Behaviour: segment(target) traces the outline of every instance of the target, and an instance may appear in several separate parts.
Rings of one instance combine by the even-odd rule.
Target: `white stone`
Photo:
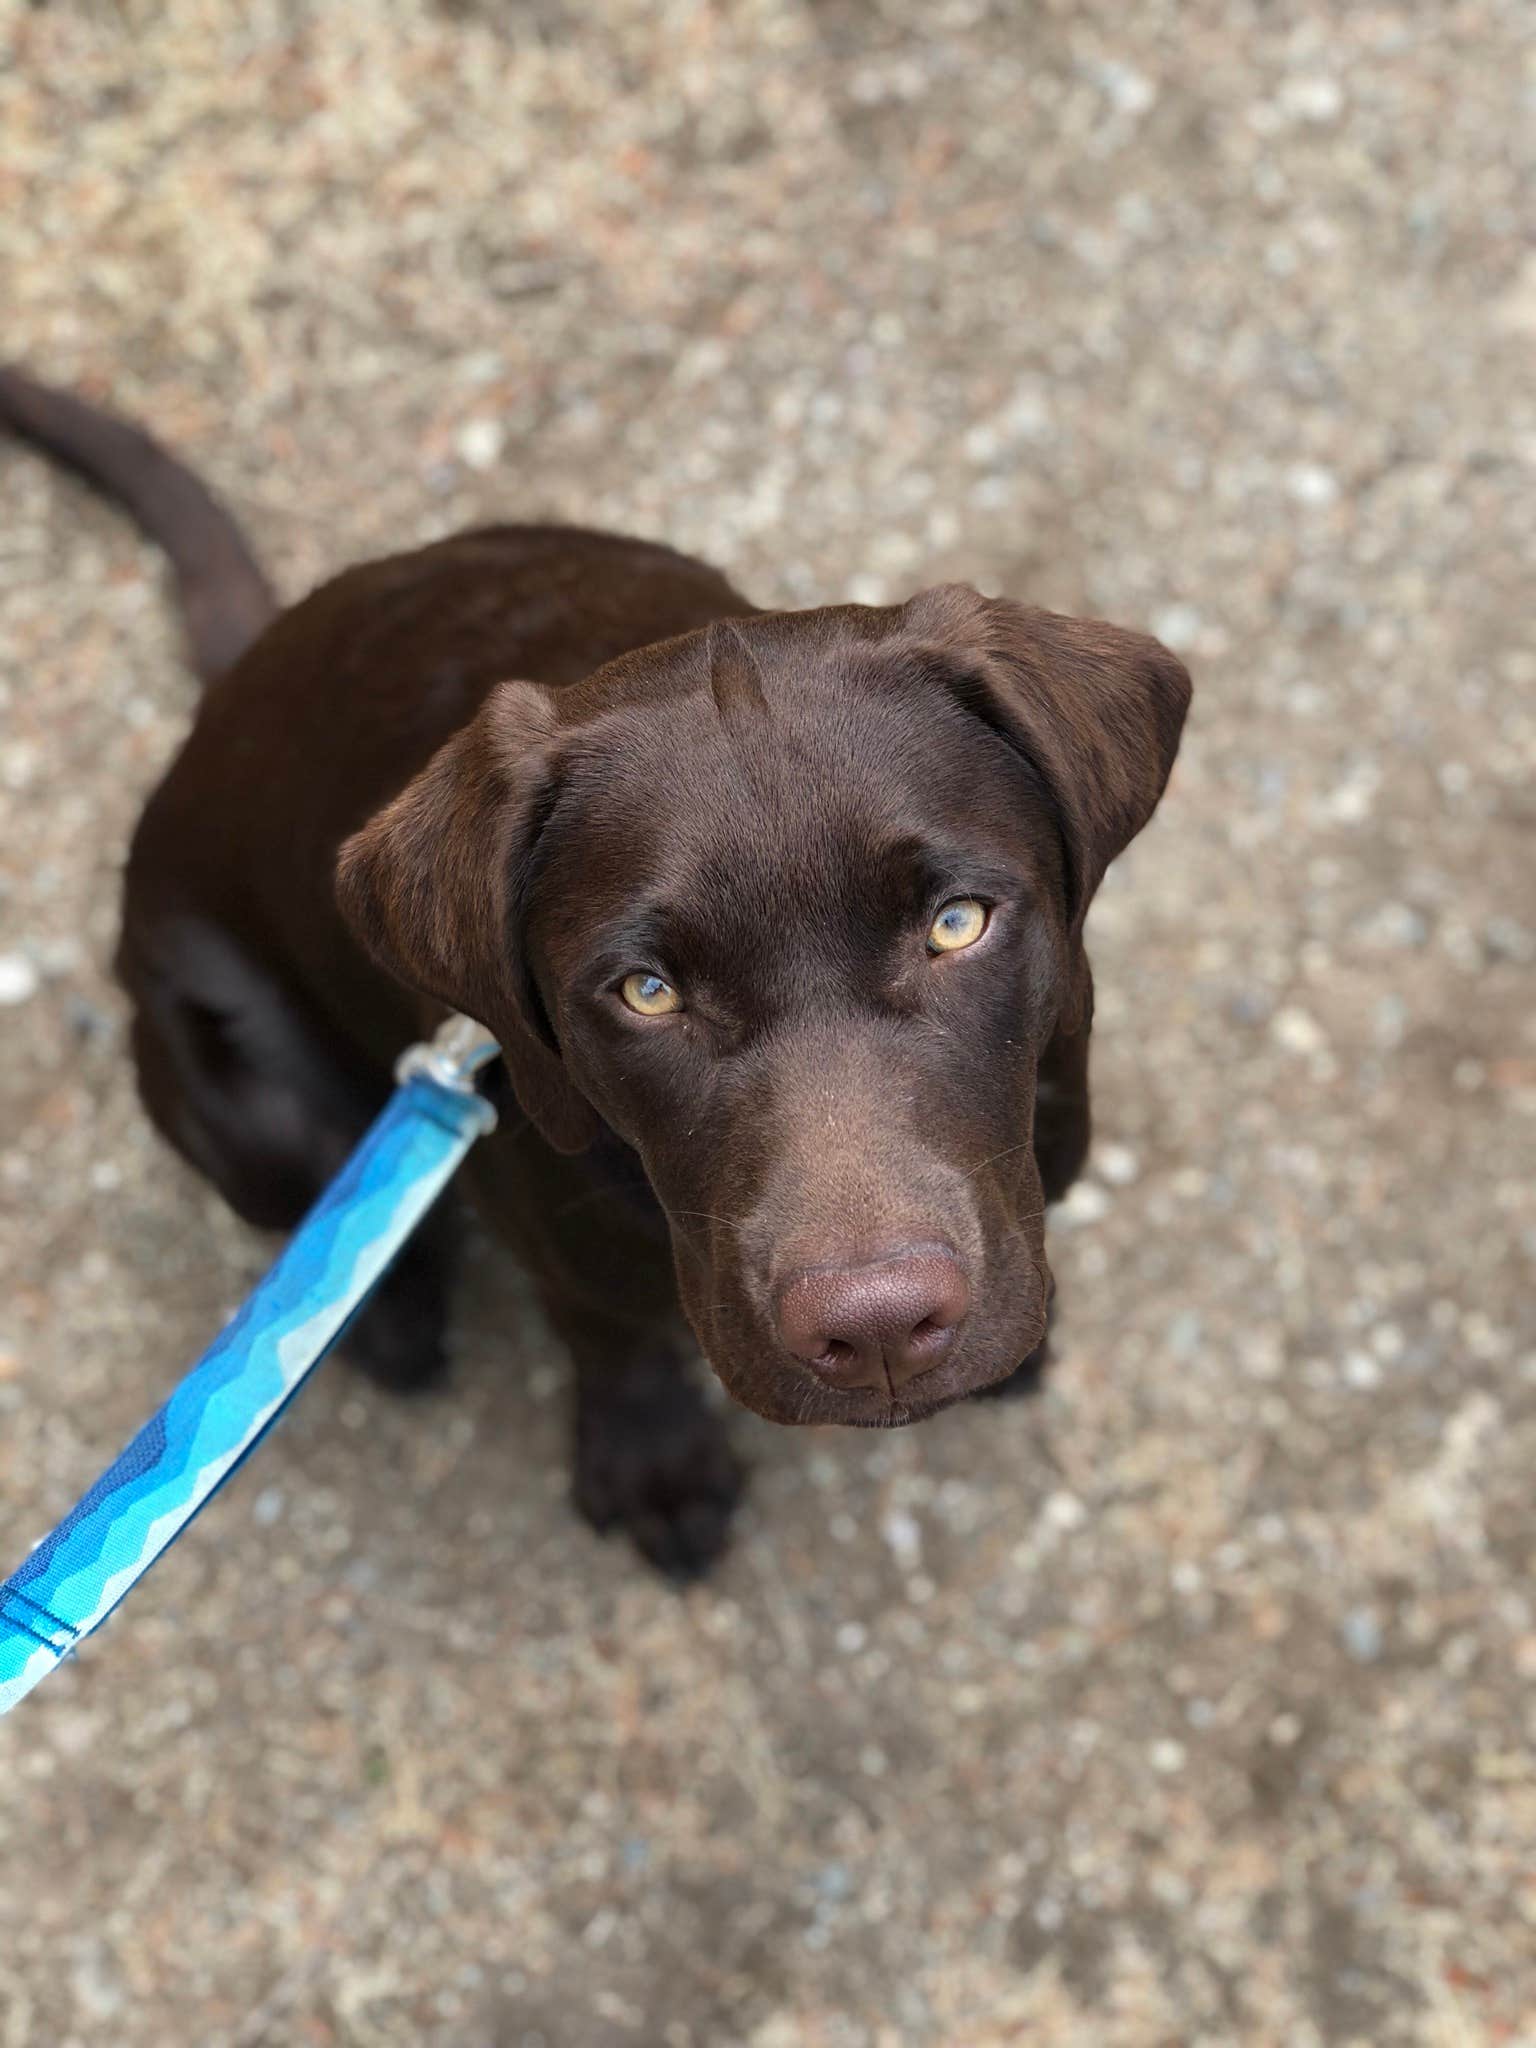
[[[1175,652],[1190,651],[1195,645],[1204,626],[1203,616],[1192,604],[1176,602],[1162,607],[1153,613],[1151,621],[1153,634]]]
[[[1293,118],[1322,125],[1337,120],[1344,107],[1344,95],[1338,80],[1328,75],[1306,75],[1287,81],[1280,93],[1282,105]]]
[[[1155,104],[1158,94],[1156,84],[1144,74],[1121,62],[1112,60],[1101,64],[1098,73],[1099,79],[1116,112],[1133,117],[1141,116]]]
[[[1366,1352],[1354,1351],[1346,1356],[1343,1368],[1346,1384],[1358,1391],[1370,1391],[1379,1386],[1382,1376],[1380,1364]]]
[[[1325,1034],[1314,1018],[1306,1011],[1294,1005],[1288,1005],[1279,1010],[1271,1021],[1271,1035],[1283,1049],[1303,1056],[1323,1050],[1326,1044]]]
[[[1052,1527],[1064,1531],[1070,1531],[1080,1527],[1087,1518],[1087,1511],[1082,1502],[1073,1494],[1064,1490],[1058,1490],[1050,1495],[1044,1504],[1043,1511],[1044,1518]]]
[[[1337,823],[1351,825],[1363,823],[1372,813],[1380,780],[1379,772],[1367,764],[1350,773],[1330,795],[1326,804],[1326,814]]]
[[[1068,1226],[1088,1225],[1102,1220],[1110,1210],[1111,1200],[1106,1190],[1089,1180],[1079,1180],[1058,1207],[1056,1212],[1057,1220]]]
[[[1004,424],[1011,434],[1027,442],[1037,442],[1048,437],[1051,424],[1049,404],[1045,394],[1033,382],[1019,386],[1004,415]]]
[[[457,434],[456,446],[460,459],[470,468],[479,472],[486,472],[493,468],[501,457],[505,443],[504,429],[496,420],[481,415],[466,421]]]
[[[896,1562],[905,1569],[912,1570],[920,1563],[922,1554],[922,1534],[920,1525],[912,1513],[896,1508],[886,1515],[882,1523],[882,1535]]]
[[[1095,1167],[1098,1174],[1113,1186],[1128,1186],[1136,1181],[1140,1172],[1140,1162],[1137,1154],[1128,1147],[1112,1143],[1101,1146],[1095,1154]]]
[[[36,968],[28,957],[18,952],[0,954],[0,1005],[17,1005],[31,998],[39,988],[39,976]]]
[[[967,459],[976,465],[984,465],[994,460],[1001,450],[1002,442],[996,426],[988,422],[981,422],[969,428],[963,436],[962,447]]]
[[[1287,472],[1286,488],[1293,501],[1308,508],[1323,508],[1335,503],[1339,495],[1339,483],[1333,472],[1320,465],[1312,463],[1297,463]]]

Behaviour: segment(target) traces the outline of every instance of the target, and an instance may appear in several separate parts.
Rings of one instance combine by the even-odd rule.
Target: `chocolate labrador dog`
[[[1087,908],[1109,863],[1152,816],[1174,760],[1191,687],[1181,663],[1144,635],[943,585],[896,605],[759,611],[712,568],[651,542],[541,525],[491,527],[350,569],[280,615],[236,528],[195,479],[135,429],[12,372],[0,373],[0,419],[120,501],[170,553],[205,693],[188,740],[149,802],[128,857],[119,970],[134,1007],[133,1045],[144,1102],[165,1137],[254,1225],[292,1227],[386,1098],[395,1054],[453,1008],[498,1037],[500,1130],[472,1156],[470,1179],[486,1216],[524,1264],[576,1367],[575,1499],[596,1527],[624,1526],[650,1561],[677,1577],[701,1572],[721,1549],[740,1479],[719,1418],[690,1377],[690,1331],[729,1392],[770,1420],[891,1427],[1032,1374],[1042,1357],[1050,1292],[1042,1214],[1078,1173],[1089,1140]],[[441,1368],[456,1216],[446,1204],[401,1257],[350,1338],[359,1362],[394,1387],[422,1385]]]

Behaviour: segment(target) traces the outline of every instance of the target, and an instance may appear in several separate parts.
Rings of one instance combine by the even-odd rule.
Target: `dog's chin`
[[[968,1344],[937,1366],[892,1393],[871,1388],[840,1390],[827,1387],[807,1372],[776,1363],[769,1371],[734,1371],[711,1358],[710,1362],[731,1397],[764,1420],[786,1426],[835,1426],[864,1429],[896,1429],[920,1422],[1008,1380],[1045,1337],[1046,1317],[1042,1307],[1035,1322],[1001,1349],[991,1346],[985,1356]]]

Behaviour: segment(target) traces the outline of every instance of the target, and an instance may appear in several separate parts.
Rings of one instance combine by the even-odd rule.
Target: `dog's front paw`
[[[447,1333],[454,1248],[453,1209],[441,1202],[392,1264],[346,1330],[340,1346],[351,1362],[387,1393],[411,1395],[434,1388],[445,1378],[448,1366]]]
[[[350,1362],[386,1393],[411,1396],[437,1387],[447,1375],[448,1357],[445,1339],[446,1308],[438,1301],[399,1291],[370,1301],[349,1326],[340,1346]]]
[[[675,1583],[689,1583],[708,1572],[727,1545],[732,1516],[743,1487],[743,1471],[729,1444],[724,1425],[690,1388],[679,1388],[662,1400],[585,1402],[578,1422],[574,1498],[579,1511],[599,1533],[624,1529],[646,1561]]]

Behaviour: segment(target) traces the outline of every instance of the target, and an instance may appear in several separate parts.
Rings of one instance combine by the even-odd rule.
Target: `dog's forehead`
[[[803,667],[787,679],[768,671],[760,704],[723,709],[706,688],[605,718],[576,755],[572,782],[583,816],[581,837],[594,845],[622,843],[635,873],[657,868],[673,876],[706,872],[717,886],[746,883],[766,866],[782,877],[825,872],[828,863],[857,861],[861,849],[891,836],[962,818],[969,789],[964,724],[929,692]]]

